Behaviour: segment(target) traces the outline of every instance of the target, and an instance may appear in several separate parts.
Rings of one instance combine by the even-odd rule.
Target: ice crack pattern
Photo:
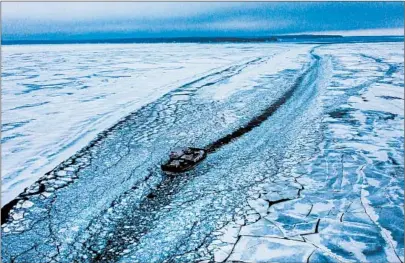
[[[403,46],[399,43],[367,44],[295,45],[280,48],[277,43],[265,47],[271,54],[256,53],[187,82],[138,109],[98,136],[84,148],[49,172],[21,194],[9,205],[6,222],[2,224],[2,258],[4,262],[340,262],[402,262],[404,255],[403,230],[404,219],[403,204],[403,131],[404,81]],[[158,169],[170,150],[178,146],[200,147],[221,141],[281,100],[278,107],[251,129],[213,151],[204,161],[192,170],[172,178],[167,177]],[[260,48],[252,44],[243,44],[238,47]],[[20,125],[12,124],[2,128],[11,129]]]

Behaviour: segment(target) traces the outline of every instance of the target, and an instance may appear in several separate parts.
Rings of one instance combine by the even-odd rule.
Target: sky
[[[92,2],[3,2],[1,10],[2,40],[64,40],[87,39],[173,37],[235,37],[264,36],[308,33],[317,34],[366,35],[403,35],[404,21],[404,2],[243,2]]]

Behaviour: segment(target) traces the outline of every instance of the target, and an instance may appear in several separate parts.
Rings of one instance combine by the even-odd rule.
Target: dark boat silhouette
[[[183,148],[178,148],[171,151],[169,155],[170,159],[166,163],[161,165],[161,170],[168,174],[172,174],[184,172],[190,170],[200,162],[205,159],[206,155],[207,155],[206,150],[198,148],[187,147]]]

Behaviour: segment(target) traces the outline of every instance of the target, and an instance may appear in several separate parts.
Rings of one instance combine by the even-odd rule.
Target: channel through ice
[[[2,228],[2,261],[7,262],[374,262],[402,262],[404,255],[404,162],[404,43],[300,44],[261,44],[117,44],[5,46],[2,51],[2,205],[16,200]],[[180,146],[204,147],[243,126],[293,88],[294,92],[274,113],[251,131],[219,148],[194,169],[174,178],[169,178],[158,169],[172,148]]]

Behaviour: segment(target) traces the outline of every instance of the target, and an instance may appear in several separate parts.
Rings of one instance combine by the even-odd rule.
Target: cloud
[[[404,28],[381,28],[379,29],[366,29],[348,30],[326,31],[319,31],[305,32],[303,33],[310,34],[324,34],[333,35],[354,36],[404,36]]]
[[[197,2],[160,2],[158,3],[148,2],[58,2],[6,2],[2,4],[2,16],[4,20],[19,19],[24,19],[40,21],[70,21],[79,19],[85,21],[103,19],[122,19],[135,18],[139,19],[174,18],[187,17],[199,15],[207,13],[214,13],[218,10],[230,9],[241,6],[241,3],[219,3]]]
[[[228,30],[266,30],[278,28],[284,28],[292,24],[292,22],[287,20],[277,21],[262,20],[250,19],[233,19],[225,21],[218,21],[210,23],[203,24],[198,27],[204,29],[223,30],[227,31]]]
[[[73,39],[77,37],[83,38],[136,37],[167,37],[190,36],[259,36],[311,32],[319,33],[332,32],[344,35],[353,34],[369,35],[376,34],[398,34],[398,29],[404,26],[403,3],[357,2],[241,2],[4,2],[2,6],[2,39]],[[384,27],[386,31],[380,31]]]
[[[267,31],[273,29],[280,29],[290,26],[293,22],[286,20],[281,20],[275,21],[263,19],[260,20],[253,17],[244,17],[236,19],[234,18],[210,21],[203,21],[196,23],[191,22],[187,19],[170,19],[166,18],[142,20],[138,19],[119,21],[101,21],[96,23],[87,21],[79,21],[75,23],[64,22],[54,23],[47,21],[34,22],[22,21],[5,26],[6,31],[12,31],[16,32],[24,30],[26,35],[41,33],[70,33],[93,32],[136,32],[143,31],[153,32],[176,31],[211,31],[215,32],[230,31]]]

